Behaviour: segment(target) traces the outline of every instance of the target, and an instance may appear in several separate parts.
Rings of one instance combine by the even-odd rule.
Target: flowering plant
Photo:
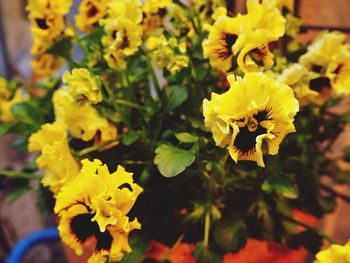
[[[247,13],[234,15],[222,0],[193,0],[189,6],[177,0],[89,0],[82,0],[72,23],[67,17],[72,1],[30,0],[27,7],[34,42],[31,51],[33,58],[31,63],[37,82],[28,84],[15,80],[0,79],[0,134],[13,133],[20,135],[16,143],[17,147],[36,153],[35,160],[21,171],[0,171],[1,175],[41,180],[42,186],[39,190],[47,208],[58,216],[61,240],[81,256],[87,247],[94,247],[88,262],[140,262],[149,258],[174,262],[231,262],[238,262],[238,250],[247,251],[264,240],[279,249],[281,243],[294,249],[302,247],[314,254],[320,250],[323,240],[333,243],[333,239],[295,215],[303,211],[317,218],[332,211],[336,204],[334,191],[322,183],[322,178],[329,177],[337,183],[350,183],[350,172],[339,168],[328,153],[350,119],[349,113],[338,113],[333,110],[350,91],[350,46],[345,43],[345,36],[338,32],[323,32],[308,46],[298,41],[301,23],[299,18],[293,14],[293,1],[271,0],[247,0]],[[347,247],[337,246],[319,254],[316,262],[334,262],[326,257],[350,258]],[[350,161],[350,149],[345,147],[341,160]]]

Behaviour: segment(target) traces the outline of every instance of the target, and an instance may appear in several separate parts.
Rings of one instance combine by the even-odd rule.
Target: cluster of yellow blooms
[[[185,43],[179,44],[176,38],[171,37],[168,41],[164,35],[158,37],[152,36],[148,38],[147,46],[147,50],[149,51],[152,58],[156,65],[161,69],[166,68],[173,76],[182,69],[188,67],[189,59],[186,53],[186,47]]]
[[[64,64],[63,58],[44,53],[50,48],[50,47],[64,36],[65,32],[65,15],[69,12],[72,2],[71,0],[62,2],[57,0],[32,0],[28,2],[26,9],[29,13],[29,18],[31,25],[31,31],[34,38],[34,42],[32,47],[31,52],[35,57],[32,61],[32,70],[39,76],[53,76],[59,68]]]
[[[107,18],[102,20],[101,23],[104,27],[106,34],[102,39],[102,43],[105,49],[104,57],[109,66],[116,69],[121,68],[126,68],[126,58],[137,52],[142,43],[142,32],[143,32],[141,24],[142,18],[141,2],[138,0],[124,0],[122,1],[110,1],[107,7],[107,11],[108,15]]]
[[[273,55],[270,51],[268,45],[270,42],[278,40],[285,32],[285,20],[273,1],[265,1],[261,4],[257,1],[247,1],[247,10],[249,12],[245,15],[239,15],[233,18],[226,16],[220,16],[215,22],[211,29],[207,40],[203,42],[204,55],[208,57],[210,62],[213,67],[221,71],[226,72],[231,70],[234,63],[237,63],[239,67],[243,72],[260,71],[261,67],[268,69],[274,64]]]
[[[285,34],[293,38],[301,24],[292,16],[284,18],[280,10],[285,7],[292,13],[293,1],[247,0],[247,14],[230,17],[222,0],[194,0],[192,4],[199,14],[204,30],[210,32],[202,44],[204,56],[208,59],[211,66],[227,76],[230,88],[222,94],[212,93],[211,98],[203,101],[204,126],[212,133],[217,146],[228,149],[228,153],[235,162],[242,160],[254,161],[263,168],[264,142],[267,147],[267,154],[274,155],[278,153],[280,144],[288,133],[295,132],[294,119],[301,106],[310,103],[322,104],[331,96],[337,96],[350,93],[350,46],[345,43],[345,36],[337,32],[323,32],[300,58],[298,63],[286,66],[282,73],[272,68],[275,63],[274,55],[270,50],[271,43],[279,40]],[[132,173],[127,173],[121,165],[112,175],[101,161],[83,159],[80,164],[75,158],[68,141],[69,136],[88,142],[92,140],[97,144],[116,141],[118,137],[117,128],[93,106],[103,101],[101,77],[93,75],[87,68],[75,68],[64,73],[61,81],[67,85],[54,91],[53,98],[55,121],[43,125],[39,131],[30,136],[28,148],[30,152],[41,151],[36,160],[38,168],[44,170],[42,183],[52,191],[56,199],[55,212],[60,218],[59,230],[62,238],[78,255],[82,255],[85,243],[94,242],[95,250],[88,262],[103,262],[107,259],[113,261],[122,259],[124,253],[132,251],[127,241],[131,230],[142,228],[137,219],[131,220],[127,216],[143,189],[133,181]],[[194,27],[178,5],[174,5],[171,0],[146,0],[143,5],[140,0],[82,0],[78,13],[74,18],[78,29],[87,34],[100,26],[105,30],[101,42],[103,49],[103,58],[111,69],[126,69],[129,57],[136,54],[146,42],[145,49],[156,66],[174,75],[191,64],[187,49],[190,44],[158,31],[166,22],[163,14],[168,11],[171,18],[178,22],[177,35],[190,37],[194,32]],[[63,65],[64,59],[44,53],[67,34],[65,16],[69,11],[72,1],[44,0],[30,0],[27,6],[34,42],[31,52],[34,56],[31,68],[40,76],[52,76]],[[16,121],[11,112],[11,107],[24,99],[20,89],[12,95],[4,79],[0,78],[0,120],[9,123]],[[350,261],[349,242],[345,247],[335,246],[318,254],[316,263]]]

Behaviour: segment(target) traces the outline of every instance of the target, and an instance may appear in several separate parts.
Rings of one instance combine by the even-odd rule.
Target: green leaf
[[[1,123],[0,126],[0,136],[7,134],[13,126],[13,124],[5,123]]]
[[[271,174],[264,182],[262,186],[262,190],[266,192],[266,193],[277,192],[281,194],[285,197],[288,198],[293,199],[297,198],[299,193],[296,182],[293,175],[285,174],[281,172],[278,172]]]
[[[181,133],[175,133],[175,137],[181,142],[188,143],[194,143],[198,141],[198,137],[190,134],[190,133],[183,132]]]
[[[237,252],[241,248],[246,245],[247,231],[246,226],[243,221],[234,222],[228,221],[221,221],[216,225],[214,233],[214,239],[217,244],[226,252]]]
[[[156,155],[154,161],[162,175],[166,177],[172,177],[177,175],[184,171],[185,169],[193,163],[195,159],[195,155],[194,151],[189,151],[178,148],[172,145],[162,144],[156,148],[155,153]]]
[[[186,87],[179,86],[175,86],[173,87],[172,87],[168,97],[167,103],[165,109],[167,110],[165,111],[170,111],[178,107],[186,101],[188,97],[188,92],[186,88]]]
[[[204,244],[199,244],[197,247],[196,251],[194,252],[194,256],[197,260],[198,263],[219,263],[220,261],[220,256],[215,253],[211,251],[206,247],[205,248]]]
[[[123,135],[122,142],[123,144],[128,146],[132,144],[139,138],[139,134],[135,131],[131,130],[129,131]]]
[[[68,60],[70,60],[72,46],[72,42],[70,37],[64,37],[47,50],[46,51],[45,53],[53,55],[60,56],[67,59]]]
[[[143,262],[144,256],[149,244],[149,240],[146,238],[141,236],[140,233],[132,233],[129,239],[130,246],[132,247],[132,252],[126,254],[120,262],[123,263],[128,263]]]
[[[24,103],[19,103],[12,106],[11,110],[16,119],[23,123],[31,125],[37,127],[41,125],[44,121],[44,119],[41,112],[39,108],[31,102],[22,102]]]

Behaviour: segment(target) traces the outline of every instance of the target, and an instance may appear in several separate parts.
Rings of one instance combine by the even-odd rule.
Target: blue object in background
[[[49,228],[47,229],[38,231],[28,235],[19,241],[13,248],[10,254],[5,263],[21,263],[23,258],[28,251],[33,247],[39,243],[41,243],[50,240],[55,240],[59,239],[59,233],[57,228]]]

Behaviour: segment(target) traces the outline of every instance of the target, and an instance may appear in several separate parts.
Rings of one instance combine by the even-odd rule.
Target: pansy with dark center
[[[203,110],[205,126],[213,132],[213,137],[217,146],[223,147],[227,148],[232,159],[236,162],[240,160],[255,161],[259,166],[264,167],[263,155],[265,152],[262,147],[266,142],[267,147],[266,153],[270,155],[274,155],[278,153],[280,143],[288,133],[295,132],[295,128],[293,123],[294,117],[299,108],[299,104],[295,97],[292,89],[288,86],[262,73],[253,73],[247,72],[243,78],[230,75],[227,78],[231,88],[226,92],[220,95],[213,92],[211,100],[204,99],[203,103]]]
[[[267,108],[259,111],[250,118],[249,117],[248,121],[245,126],[240,128],[233,145],[241,153],[246,155],[255,151],[256,139],[260,134],[266,134],[267,129],[261,126],[261,122],[268,120],[273,120],[270,118],[271,114],[271,109]]]
[[[232,48],[232,47],[235,43],[238,37],[237,35],[228,33],[223,33],[222,38],[223,39],[221,39],[224,43],[220,49],[216,50],[217,53],[220,58],[224,60],[229,58],[229,57],[233,55]]]
[[[75,236],[77,241],[82,244],[89,238],[93,236],[96,238],[96,252],[103,250],[109,250],[111,247],[113,238],[112,237],[108,230],[101,232],[98,225],[97,221],[90,221],[96,214],[79,214],[72,218],[70,225],[71,231]]]

